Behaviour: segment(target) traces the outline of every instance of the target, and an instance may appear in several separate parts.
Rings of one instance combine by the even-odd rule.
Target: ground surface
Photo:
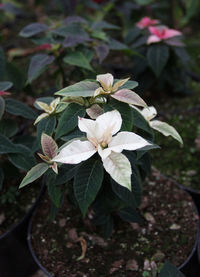
[[[5,187],[1,193],[2,193],[0,197],[0,235],[4,234],[7,231],[13,226],[19,222],[22,218],[28,211],[34,203],[39,193],[41,185],[41,183],[36,183],[32,186],[26,187],[20,190],[18,188],[19,183],[18,181],[17,185],[14,183],[10,183],[7,185]],[[6,197],[6,202],[2,203],[3,199],[5,199],[5,195]]]
[[[153,177],[145,183],[144,190],[144,196],[142,204],[140,208],[146,220],[143,224],[116,222],[115,231],[110,239],[106,240],[102,238],[98,228],[92,227],[88,218],[82,223],[79,211],[73,210],[69,203],[66,201],[56,218],[52,223],[47,222],[48,214],[48,203],[47,199],[42,203],[38,213],[34,219],[32,240],[36,255],[44,266],[55,276],[63,277],[66,276],[72,277],[85,276],[115,276],[120,277],[141,276],[146,271],[147,273],[151,271],[151,267],[160,269],[165,259],[169,260],[177,266],[181,265],[190,253],[194,244],[197,230],[197,216],[190,198],[185,192],[179,190],[176,186],[173,181],[164,178],[156,171],[154,171]],[[87,247],[85,258],[78,260],[85,246]],[[152,276],[150,273],[145,276]]]

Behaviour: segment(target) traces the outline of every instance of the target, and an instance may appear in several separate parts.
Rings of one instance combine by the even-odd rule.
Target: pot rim
[[[35,262],[42,271],[49,277],[54,277],[47,270],[40,262],[38,258],[36,257],[35,252],[33,249],[31,241],[31,233],[34,215],[36,214],[37,210],[38,209],[35,209],[29,222],[28,229],[27,240],[29,249],[32,256]],[[195,242],[192,249],[190,253],[186,259],[181,265],[177,267],[179,271],[180,270],[183,269],[189,262],[192,258],[196,250],[198,251],[198,260],[200,264],[200,219],[197,224],[197,229]],[[199,215],[198,209],[196,204],[193,198],[189,192],[185,189],[185,187],[179,184],[175,181],[173,180],[176,185],[187,194],[190,195],[191,198],[194,206],[195,212]],[[166,175],[161,174],[164,177],[169,179],[171,179],[165,176]]]

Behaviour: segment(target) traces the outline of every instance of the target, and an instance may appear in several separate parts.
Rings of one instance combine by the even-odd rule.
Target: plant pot
[[[198,215],[200,215],[200,191],[187,187],[177,183],[178,182],[175,182],[179,188],[187,192],[192,198],[196,208]],[[197,247],[196,254],[195,254],[199,262],[200,260],[200,233],[199,233],[197,241]],[[199,229],[200,231],[200,226]]]
[[[19,222],[13,226],[6,232],[0,236],[0,276],[3,277],[26,277],[30,276],[30,274],[34,273],[37,267],[36,266],[29,251],[26,238],[27,234],[27,230],[30,219],[40,200],[45,190],[44,181],[38,195],[35,201],[29,209],[27,213],[23,216]]]
[[[193,247],[190,247],[191,251],[185,259],[185,260],[178,268],[188,277],[195,277],[199,276],[199,272],[200,268],[199,263],[199,258],[197,250],[198,246],[199,234],[200,232],[199,225],[199,223],[197,228],[195,229],[197,230],[196,237]],[[38,258],[39,255],[36,255],[32,245],[31,237],[32,237],[31,233],[33,229],[34,225],[33,226],[34,215],[32,219],[30,222],[28,230],[28,243],[30,251],[35,262],[38,266],[46,275],[50,277],[55,276],[61,276],[59,275],[52,275],[42,264],[43,261],[44,263],[43,257],[41,261]],[[115,275],[115,272],[113,276],[125,276],[125,275],[122,275],[116,271],[116,274],[119,274],[119,275]],[[126,275],[126,276],[134,276],[132,275],[135,274],[135,271],[131,271],[130,274],[133,274],[131,275]],[[63,237],[62,241],[64,245],[66,242]],[[183,192],[185,196],[189,194],[185,194],[185,192],[181,191]],[[100,276],[106,276],[104,275],[106,274],[102,275],[102,271]],[[83,262],[87,263],[87,259]],[[59,262],[57,263],[56,261],[55,265],[59,264]],[[97,276],[98,276],[99,272],[96,272]],[[73,219],[73,215],[72,213],[72,217]],[[54,252],[54,256],[55,258],[55,254]],[[67,275],[65,276],[69,276],[71,275]],[[90,276],[94,276],[96,275],[92,275]],[[77,271],[75,272],[78,272],[78,268]],[[38,215],[37,218],[39,218]],[[114,254],[114,249],[113,252]],[[48,257],[49,259],[49,254]],[[110,256],[105,256],[108,257]]]

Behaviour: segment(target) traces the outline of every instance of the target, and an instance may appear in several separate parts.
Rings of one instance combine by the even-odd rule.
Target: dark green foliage
[[[103,179],[103,167],[101,162],[97,160],[89,159],[89,160],[83,163],[79,168],[78,172],[75,176],[74,181],[74,192],[78,203],[83,215],[85,215],[88,208],[94,200],[101,186]]]
[[[35,119],[37,117],[37,113],[31,108],[25,104],[17,100],[13,99],[6,99],[5,102],[6,103],[5,110],[9,113],[13,115],[15,115],[23,117],[29,119]]]
[[[121,131],[130,131],[132,130],[133,122],[133,112],[131,107],[124,103],[118,101],[114,99],[110,99],[108,104],[104,105],[103,107],[105,112],[113,110],[118,110],[120,113],[122,117],[123,122],[122,123]]]
[[[150,46],[149,47],[147,51],[147,57],[149,65],[157,77],[159,77],[168,61],[169,57],[169,48],[167,45],[163,45],[159,44],[158,45],[154,45]]]
[[[75,129],[78,124],[78,116],[83,117],[84,117],[85,113],[85,108],[77,104],[71,103],[67,108],[62,114],[59,120],[58,126],[57,126],[55,138],[59,138],[64,135],[66,135],[72,131],[74,129]]]
[[[35,54],[31,59],[31,60],[28,71],[28,81],[29,83],[36,79],[42,73],[47,69],[47,65],[50,65],[54,60],[55,59],[54,56],[46,54]]]

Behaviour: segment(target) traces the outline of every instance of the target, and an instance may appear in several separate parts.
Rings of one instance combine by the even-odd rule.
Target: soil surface
[[[74,209],[66,199],[55,220],[51,223],[48,219],[49,211],[49,201],[47,196],[42,202],[33,220],[32,235],[32,240],[33,248],[42,265],[55,277],[65,277],[94,276],[103,277],[107,276],[126,277],[138,277],[145,276],[152,277],[153,271],[159,271],[166,258],[175,265],[179,266],[184,262],[191,252],[195,242],[197,231],[197,225],[198,217],[195,211],[193,203],[189,195],[179,189],[173,181],[162,176],[158,171],[154,170],[152,177],[145,182],[144,187],[143,200],[140,209],[145,219],[142,224],[124,222],[119,219],[111,238],[104,240],[101,236],[100,228],[91,225],[89,218],[93,215],[91,213],[83,220],[78,210]]]
[[[4,234],[7,231],[20,221],[22,218],[28,211],[34,203],[40,191],[41,186],[41,182],[35,183],[31,185],[19,190],[19,184],[21,180],[16,184],[11,182],[5,186],[5,188],[1,191],[0,200],[0,235]]]

